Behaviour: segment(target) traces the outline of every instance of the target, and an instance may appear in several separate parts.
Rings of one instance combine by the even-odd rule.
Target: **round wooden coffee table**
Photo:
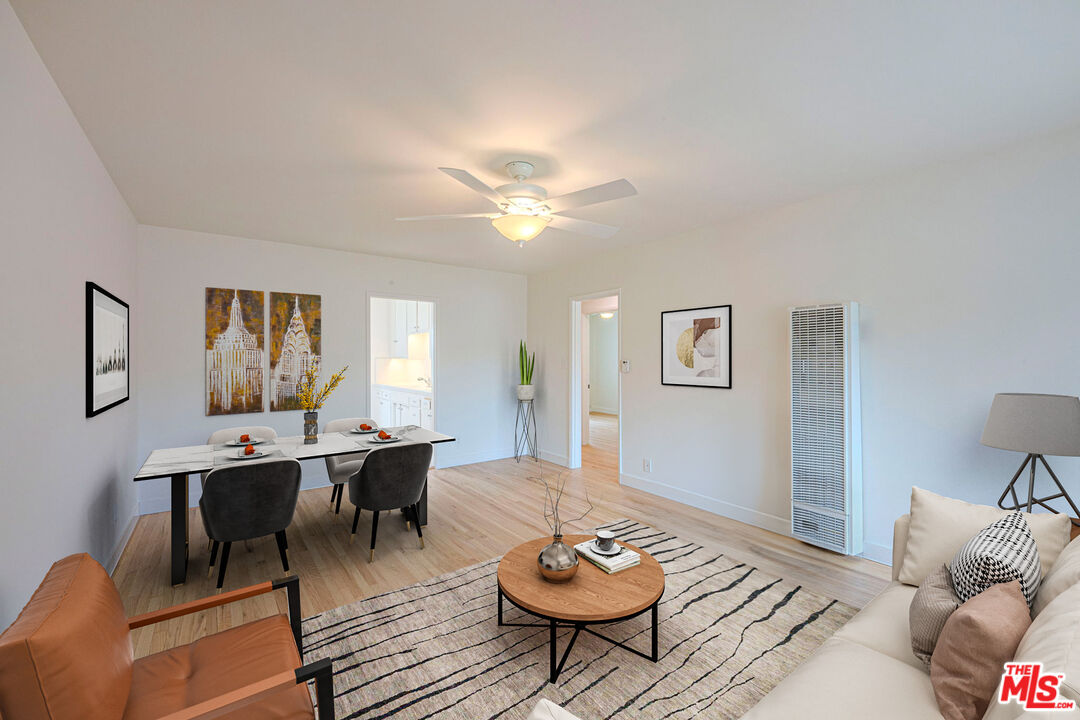
[[[654,662],[658,661],[658,605],[665,588],[664,572],[660,565],[649,553],[628,543],[616,541],[620,545],[640,553],[640,565],[610,575],[579,556],[579,569],[571,581],[561,585],[548,582],[540,575],[537,560],[540,550],[552,541],[549,536],[521,544],[505,554],[498,565],[498,625],[503,626],[534,626],[550,628],[550,683],[556,681],[580,632],[584,631]],[[617,622],[630,619],[651,610],[651,654],[647,654],[593,631],[587,625]],[[503,597],[522,610],[548,622],[542,623],[508,623],[503,621]],[[557,660],[556,632],[559,627],[575,628],[561,659]],[[567,535],[562,540],[571,547],[593,537],[589,535]]]

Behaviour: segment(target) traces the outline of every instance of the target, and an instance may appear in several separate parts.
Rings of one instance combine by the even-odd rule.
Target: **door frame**
[[[617,352],[619,361],[617,386],[618,406],[618,473],[621,478],[623,453],[622,432],[622,374],[621,370],[622,354],[622,310],[621,288],[595,292],[570,297],[570,334],[568,432],[567,468],[574,469],[581,467],[582,416],[583,418],[581,377],[582,373],[582,339],[583,324],[582,305],[584,301],[614,296],[617,298],[618,310],[616,314],[617,322]]]
[[[371,347],[371,307],[373,298],[396,300],[429,302],[433,304],[432,317],[432,326],[435,336],[432,348],[432,362],[431,379],[433,386],[432,396],[433,410],[433,423],[437,428],[440,409],[438,398],[440,390],[438,375],[441,335],[439,328],[439,297],[406,293],[382,292],[369,290],[366,294],[365,339],[364,348],[367,370],[365,381],[368,417],[374,417],[373,399],[374,369]],[[434,467],[439,467],[437,461],[438,450],[437,445],[432,460]]]

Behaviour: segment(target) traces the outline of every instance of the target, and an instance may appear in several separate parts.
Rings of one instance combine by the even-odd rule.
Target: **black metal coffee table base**
[[[520,627],[549,627],[550,683],[554,684],[562,671],[579,634],[584,631],[632,653],[656,663],[659,659],[658,648],[658,610],[659,598],[651,606],[629,615],[603,620],[583,622],[579,621],[568,621],[534,612],[520,606],[510,598],[505,596],[500,585],[498,589],[498,625]],[[651,611],[651,654],[647,654],[625,644],[605,636],[589,628],[588,625],[608,624],[628,620],[645,613]],[[513,605],[522,611],[547,621],[543,623],[516,623],[503,621],[503,603],[504,597]],[[573,628],[574,632],[560,659],[557,659],[557,632],[558,628]]]

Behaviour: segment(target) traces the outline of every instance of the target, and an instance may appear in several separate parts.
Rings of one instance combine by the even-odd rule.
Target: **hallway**
[[[618,426],[619,420],[618,416],[608,414],[591,412],[589,416],[589,444],[582,445],[582,466],[604,471],[605,478],[609,473],[611,480],[618,482],[618,445],[619,431]]]

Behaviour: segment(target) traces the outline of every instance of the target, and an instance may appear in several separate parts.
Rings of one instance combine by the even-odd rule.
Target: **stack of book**
[[[609,574],[621,571],[640,564],[640,554],[622,546],[620,553],[613,555],[604,555],[596,551],[593,539],[574,545],[575,550],[579,555]]]

